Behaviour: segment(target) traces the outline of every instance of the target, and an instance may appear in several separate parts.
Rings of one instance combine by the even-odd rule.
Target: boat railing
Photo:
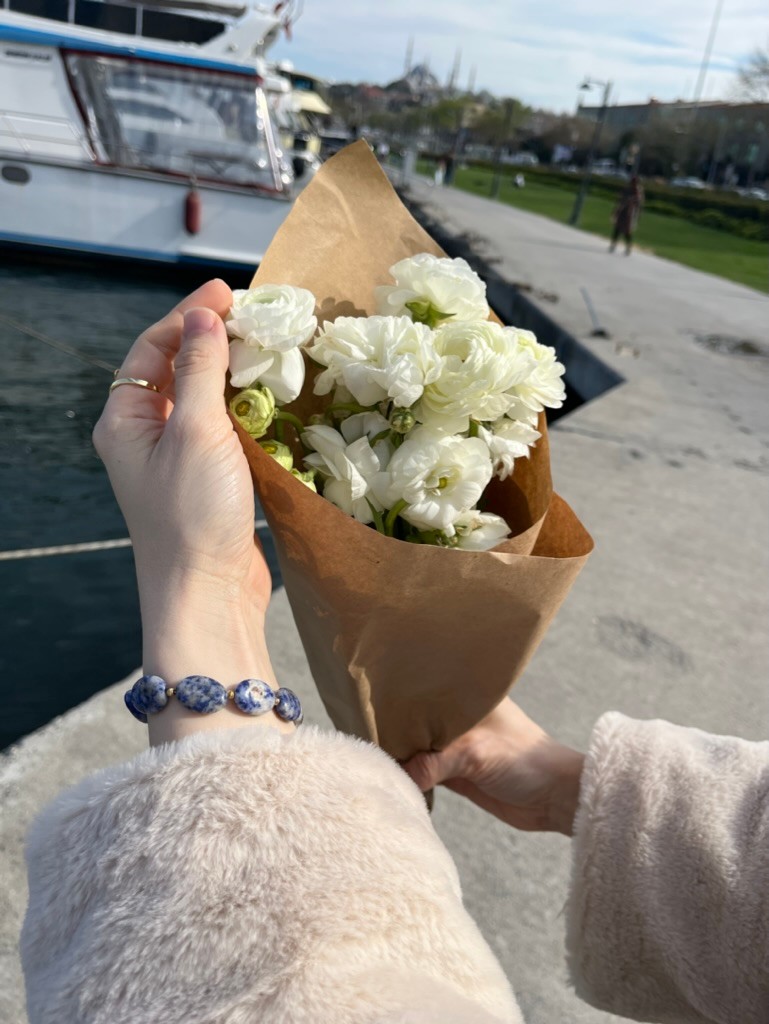
[[[10,146],[15,145],[24,156],[49,155],[54,151],[59,155],[63,155],[62,150],[78,157],[92,159],[92,153],[86,136],[78,127],[66,118],[46,115],[4,110],[0,114],[0,150],[10,151]]]

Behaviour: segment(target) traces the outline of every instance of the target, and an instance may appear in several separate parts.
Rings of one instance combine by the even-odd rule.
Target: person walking
[[[622,191],[617,204],[612,214],[614,225],[609,251],[613,252],[621,235],[624,239],[626,247],[625,254],[630,255],[632,248],[632,238],[644,199],[643,189],[637,176],[633,175],[626,188]]]

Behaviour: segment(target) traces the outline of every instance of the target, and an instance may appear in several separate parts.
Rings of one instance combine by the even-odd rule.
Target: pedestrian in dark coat
[[[620,236],[624,238],[626,246],[626,255],[630,254],[632,246],[632,237],[644,199],[643,190],[638,178],[635,174],[630,180],[627,187],[622,192],[612,215],[614,223],[614,228],[609,250],[613,252]]]

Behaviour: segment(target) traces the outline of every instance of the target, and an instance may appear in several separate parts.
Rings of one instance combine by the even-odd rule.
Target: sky
[[[466,88],[471,68],[476,66],[475,90],[486,89],[500,96],[514,96],[530,105],[560,111],[574,111],[584,77],[613,83],[612,102],[628,103],[692,98],[717,0],[647,0],[631,5],[615,0],[515,0],[305,0],[305,10],[294,27],[292,40],[282,40],[269,53],[273,59],[290,59],[296,68],[332,81],[365,81],[381,85],[402,75],[409,36],[414,38],[414,63],[426,61],[442,83],[448,79],[457,49],[461,49],[460,85]],[[702,99],[733,99],[737,67],[757,46],[767,46],[767,10],[765,0],[724,0]],[[600,88],[584,95],[600,101]]]

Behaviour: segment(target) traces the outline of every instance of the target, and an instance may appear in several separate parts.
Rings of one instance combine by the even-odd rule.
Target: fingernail
[[[213,330],[216,320],[216,316],[214,312],[206,308],[201,307],[192,309],[186,312],[184,316],[184,333],[185,337],[190,337],[207,333]]]

